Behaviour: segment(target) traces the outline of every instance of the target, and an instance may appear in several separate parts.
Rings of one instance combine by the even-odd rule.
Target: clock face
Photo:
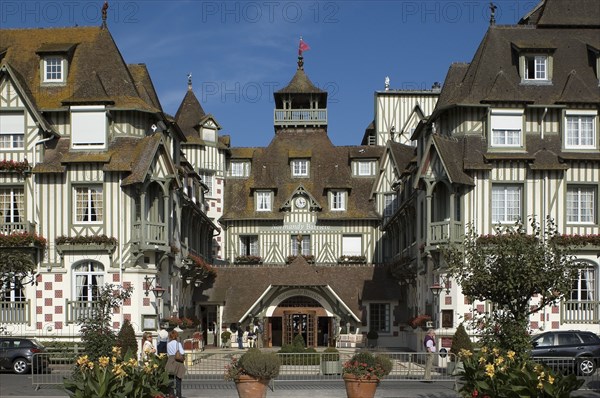
[[[306,205],[306,199],[302,197],[298,197],[295,201],[296,207],[300,208],[304,208]]]

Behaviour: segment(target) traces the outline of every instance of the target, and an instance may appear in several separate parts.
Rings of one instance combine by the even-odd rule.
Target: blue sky
[[[146,63],[165,111],[174,115],[187,89],[187,74],[192,73],[194,91],[207,113],[213,114],[223,128],[220,134],[230,134],[233,146],[267,146],[273,135],[273,92],[287,85],[296,70],[298,42],[301,35],[311,49],[305,52],[305,71],[317,86],[328,91],[329,136],[335,145],[358,145],[374,114],[373,94],[377,90],[383,90],[385,77],[389,75],[392,89],[429,89],[435,81],[443,82],[450,63],[470,61],[489,24],[489,1],[311,1],[181,1],[124,1],[109,1],[108,26],[127,63]],[[99,25],[101,21],[99,9],[104,1],[4,1],[0,2],[0,24],[3,28],[79,26]],[[497,24],[514,24],[536,5],[537,1],[497,0]]]

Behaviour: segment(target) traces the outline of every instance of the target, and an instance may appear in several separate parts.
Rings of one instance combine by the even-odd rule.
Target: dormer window
[[[229,175],[231,177],[246,177],[249,175],[250,171],[250,162],[248,161],[233,160],[230,162]]]
[[[271,211],[272,207],[272,192],[270,191],[257,191],[256,194],[256,211]]]
[[[346,210],[346,191],[337,190],[336,191],[332,191],[330,195],[330,207],[332,211],[342,211]]]
[[[548,80],[548,56],[544,55],[537,55],[533,56],[525,56],[525,73],[524,80]]]
[[[106,148],[107,140],[107,123],[106,110],[104,106],[93,105],[89,106],[71,106],[71,144],[72,148],[85,149],[102,149]]]
[[[308,177],[309,175],[309,160],[307,159],[295,159],[291,161],[291,165],[292,175],[294,177]]]
[[[63,64],[65,60],[60,57],[49,57],[44,60],[44,82],[64,82],[64,69]]]
[[[374,161],[370,160],[361,160],[355,162],[354,173],[358,176],[371,176],[375,175],[375,172],[376,164]]]
[[[211,142],[215,142],[216,140],[216,131],[213,129],[206,128],[202,128],[202,138],[204,141]]]
[[[523,110],[515,109],[496,109],[491,112],[490,124],[491,126],[491,135],[490,146],[495,147],[511,147],[515,148],[523,146],[522,134],[523,122]]]

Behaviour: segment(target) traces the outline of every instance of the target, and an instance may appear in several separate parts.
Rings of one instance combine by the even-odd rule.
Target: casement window
[[[362,237],[359,235],[346,235],[342,237],[342,256],[359,256],[363,254],[362,249]]]
[[[597,115],[595,111],[587,112],[579,111],[579,113],[574,113],[574,111],[567,111],[565,118],[565,148],[572,149],[592,149],[596,148],[596,131],[595,124]]]
[[[62,83],[66,82],[66,59],[62,57],[58,56],[51,56],[43,58],[43,83]]]
[[[332,191],[331,194],[331,210],[334,211],[341,211],[346,210],[346,192],[344,191]]]
[[[369,303],[369,330],[375,331],[379,333],[390,333],[391,328],[390,321],[390,303]]]
[[[239,256],[259,256],[258,237],[257,235],[243,235],[239,237],[240,248]]]
[[[567,221],[569,223],[594,223],[595,219],[596,188],[589,186],[567,186],[567,193],[566,203]]]
[[[291,235],[291,254],[295,256],[300,255],[298,254],[305,255],[311,255],[310,235]]]
[[[20,149],[24,148],[25,124],[25,117],[24,112],[0,112],[0,150],[5,149]]]
[[[2,187],[0,190],[0,221],[3,223],[21,223],[24,215],[24,189],[16,187]]]
[[[523,142],[522,138],[523,118],[523,110],[492,110],[490,121],[491,127],[491,146],[496,147],[521,147]]]
[[[397,196],[394,192],[394,194],[384,194],[384,217],[387,218],[391,217],[394,213],[396,209],[397,200]]]
[[[230,164],[229,175],[232,177],[246,177],[249,175],[250,169],[250,163],[247,161],[231,161]]]
[[[549,80],[549,60],[547,55],[529,55],[524,57],[525,63],[525,67],[524,80]]]
[[[291,161],[292,176],[295,177],[308,177],[309,173],[309,160],[307,159],[296,159]]]
[[[94,223],[103,221],[103,190],[101,185],[95,186],[83,186],[75,187],[75,222],[80,223]]]
[[[23,286],[19,277],[17,276],[10,278],[4,278],[5,284],[2,288],[3,289],[1,292],[2,296],[0,299],[0,301],[9,302],[20,302],[25,301],[25,297],[24,290]]]
[[[595,266],[590,264],[582,263],[582,267],[578,271],[572,282],[572,289],[570,295],[570,300],[585,301],[593,301],[597,300],[596,296],[597,270]]]
[[[206,192],[206,196],[213,196],[215,192],[214,191],[214,172],[205,170],[200,170],[198,173],[202,181],[208,188],[208,192]]]
[[[104,284],[104,267],[102,264],[95,261],[85,261],[74,266],[73,270],[75,290],[75,301],[84,302],[93,302],[98,300],[99,296],[99,290]]]
[[[371,176],[375,174],[374,171],[375,167],[374,166],[374,162],[372,161],[359,161],[357,162],[356,163],[356,172],[358,176]]]
[[[87,149],[102,149],[106,147],[107,141],[107,123],[106,110],[104,106],[99,106],[94,105],[90,106],[71,106],[71,144],[72,148]]]
[[[257,191],[256,194],[256,211],[271,211],[272,208],[271,203],[272,192],[270,191]]]
[[[521,187],[514,185],[494,185],[492,188],[492,223],[513,223],[522,218],[522,202]]]

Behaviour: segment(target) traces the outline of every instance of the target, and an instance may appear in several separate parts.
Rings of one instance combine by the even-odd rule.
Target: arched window
[[[577,276],[573,279],[571,295],[571,300],[586,301],[595,301],[597,298],[597,267],[595,264],[588,262],[581,262],[579,265],[579,270]]]
[[[74,292],[76,301],[96,301],[98,297],[98,293],[99,287],[103,286],[104,282],[104,266],[100,263],[93,261],[84,261],[74,266],[74,280],[75,290]]]

